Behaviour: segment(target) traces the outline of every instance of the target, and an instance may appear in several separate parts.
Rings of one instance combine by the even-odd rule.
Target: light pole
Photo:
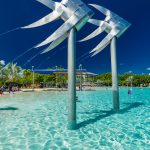
[[[82,91],[82,64],[79,65],[80,75],[80,91]]]
[[[35,80],[34,82],[35,78],[34,71],[34,66],[32,66],[32,88],[34,91],[34,86]]]
[[[131,89],[133,86],[133,76],[131,76]]]
[[[58,66],[54,67],[56,68],[56,89],[58,87],[57,82],[58,78],[57,74]]]

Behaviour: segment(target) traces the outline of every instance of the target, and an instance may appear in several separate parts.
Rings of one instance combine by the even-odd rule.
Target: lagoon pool
[[[77,102],[77,117],[79,129],[74,131],[68,131],[66,126],[67,124],[67,92],[45,92],[23,93],[11,95],[7,95],[0,97],[0,150],[71,150],[150,150],[150,89],[146,88],[145,89],[135,88],[134,87],[132,95],[127,95],[127,89],[120,89],[120,95],[121,111],[115,115],[112,110],[112,104],[111,91],[86,91],[78,92],[79,102]]]

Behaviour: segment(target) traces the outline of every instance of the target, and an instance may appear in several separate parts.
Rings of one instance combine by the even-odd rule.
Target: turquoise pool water
[[[77,92],[80,102],[77,103],[77,114],[79,129],[75,131],[68,131],[66,127],[67,121],[67,92],[46,92],[24,93],[0,97],[0,150],[53,150],[57,149],[66,150],[137,150],[150,150],[150,89],[143,89],[135,88],[132,95],[127,95],[127,89],[120,89],[121,109],[119,114],[114,114],[111,110],[112,106],[111,91],[93,91]]]

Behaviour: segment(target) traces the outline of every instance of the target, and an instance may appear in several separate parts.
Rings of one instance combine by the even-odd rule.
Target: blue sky
[[[129,21],[132,25],[123,36],[118,39],[117,43],[118,63],[119,73],[129,72],[138,73],[150,73],[150,41],[149,37],[150,33],[150,0],[110,0],[82,0],[86,3],[96,3],[101,5],[113,11],[125,19]],[[1,0],[0,3],[0,34],[15,28],[27,25],[41,18],[50,12],[50,10],[41,4],[33,0],[15,0],[11,1]],[[38,43],[42,41],[58,28],[62,23],[62,21],[56,21],[42,27],[37,28],[28,30],[18,30],[7,34],[0,37],[0,60],[4,60],[8,62],[12,61],[13,59]],[[111,71],[110,57],[110,51],[109,47],[108,47],[95,57],[86,59],[84,60],[80,59],[81,56],[89,51],[94,48],[96,43],[100,42],[100,40],[105,36],[102,34],[89,42],[77,43],[77,65],[82,64],[84,68],[96,73],[102,73]],[[67,66],[67,41],[66,41],[54,50],[48,53],[43,55],[39,55],[32,61],[26,64],[27,60],[28,60],[39,52],[39,50],[35,49],[31,51],[19,59],[17,61],[18,65],[23,66],[30,69],[33,64],[37,68],[46,68],[56,66],[63,66],[65,69]],[[79,40],[90,32],[94,27],[94,26],[87,24],[81,31],[77,33],[77,40]],[[94,10],[96,14],[93,18],[100,18],[101,14]]]

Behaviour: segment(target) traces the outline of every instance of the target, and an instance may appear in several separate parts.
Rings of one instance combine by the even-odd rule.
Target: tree
[[[103,85],[107,85],[108,86],[112,84],[112,77],[111,73],[104,73],[106,74],[102,74],[96,77],[95,77],[94,81],[97,82],[99,79],[102,83],[103,81]]]
[[[4,71],[4,75],[6,79],[7,82],[14,82],[18,79],[23,76],[23,71],[21,67],[17,66],[17,64],[10,63],[5,67]]]
[[[4,60],[0,60],[0,85],[1,87],[4,83],[4,71],[5,61]]]

